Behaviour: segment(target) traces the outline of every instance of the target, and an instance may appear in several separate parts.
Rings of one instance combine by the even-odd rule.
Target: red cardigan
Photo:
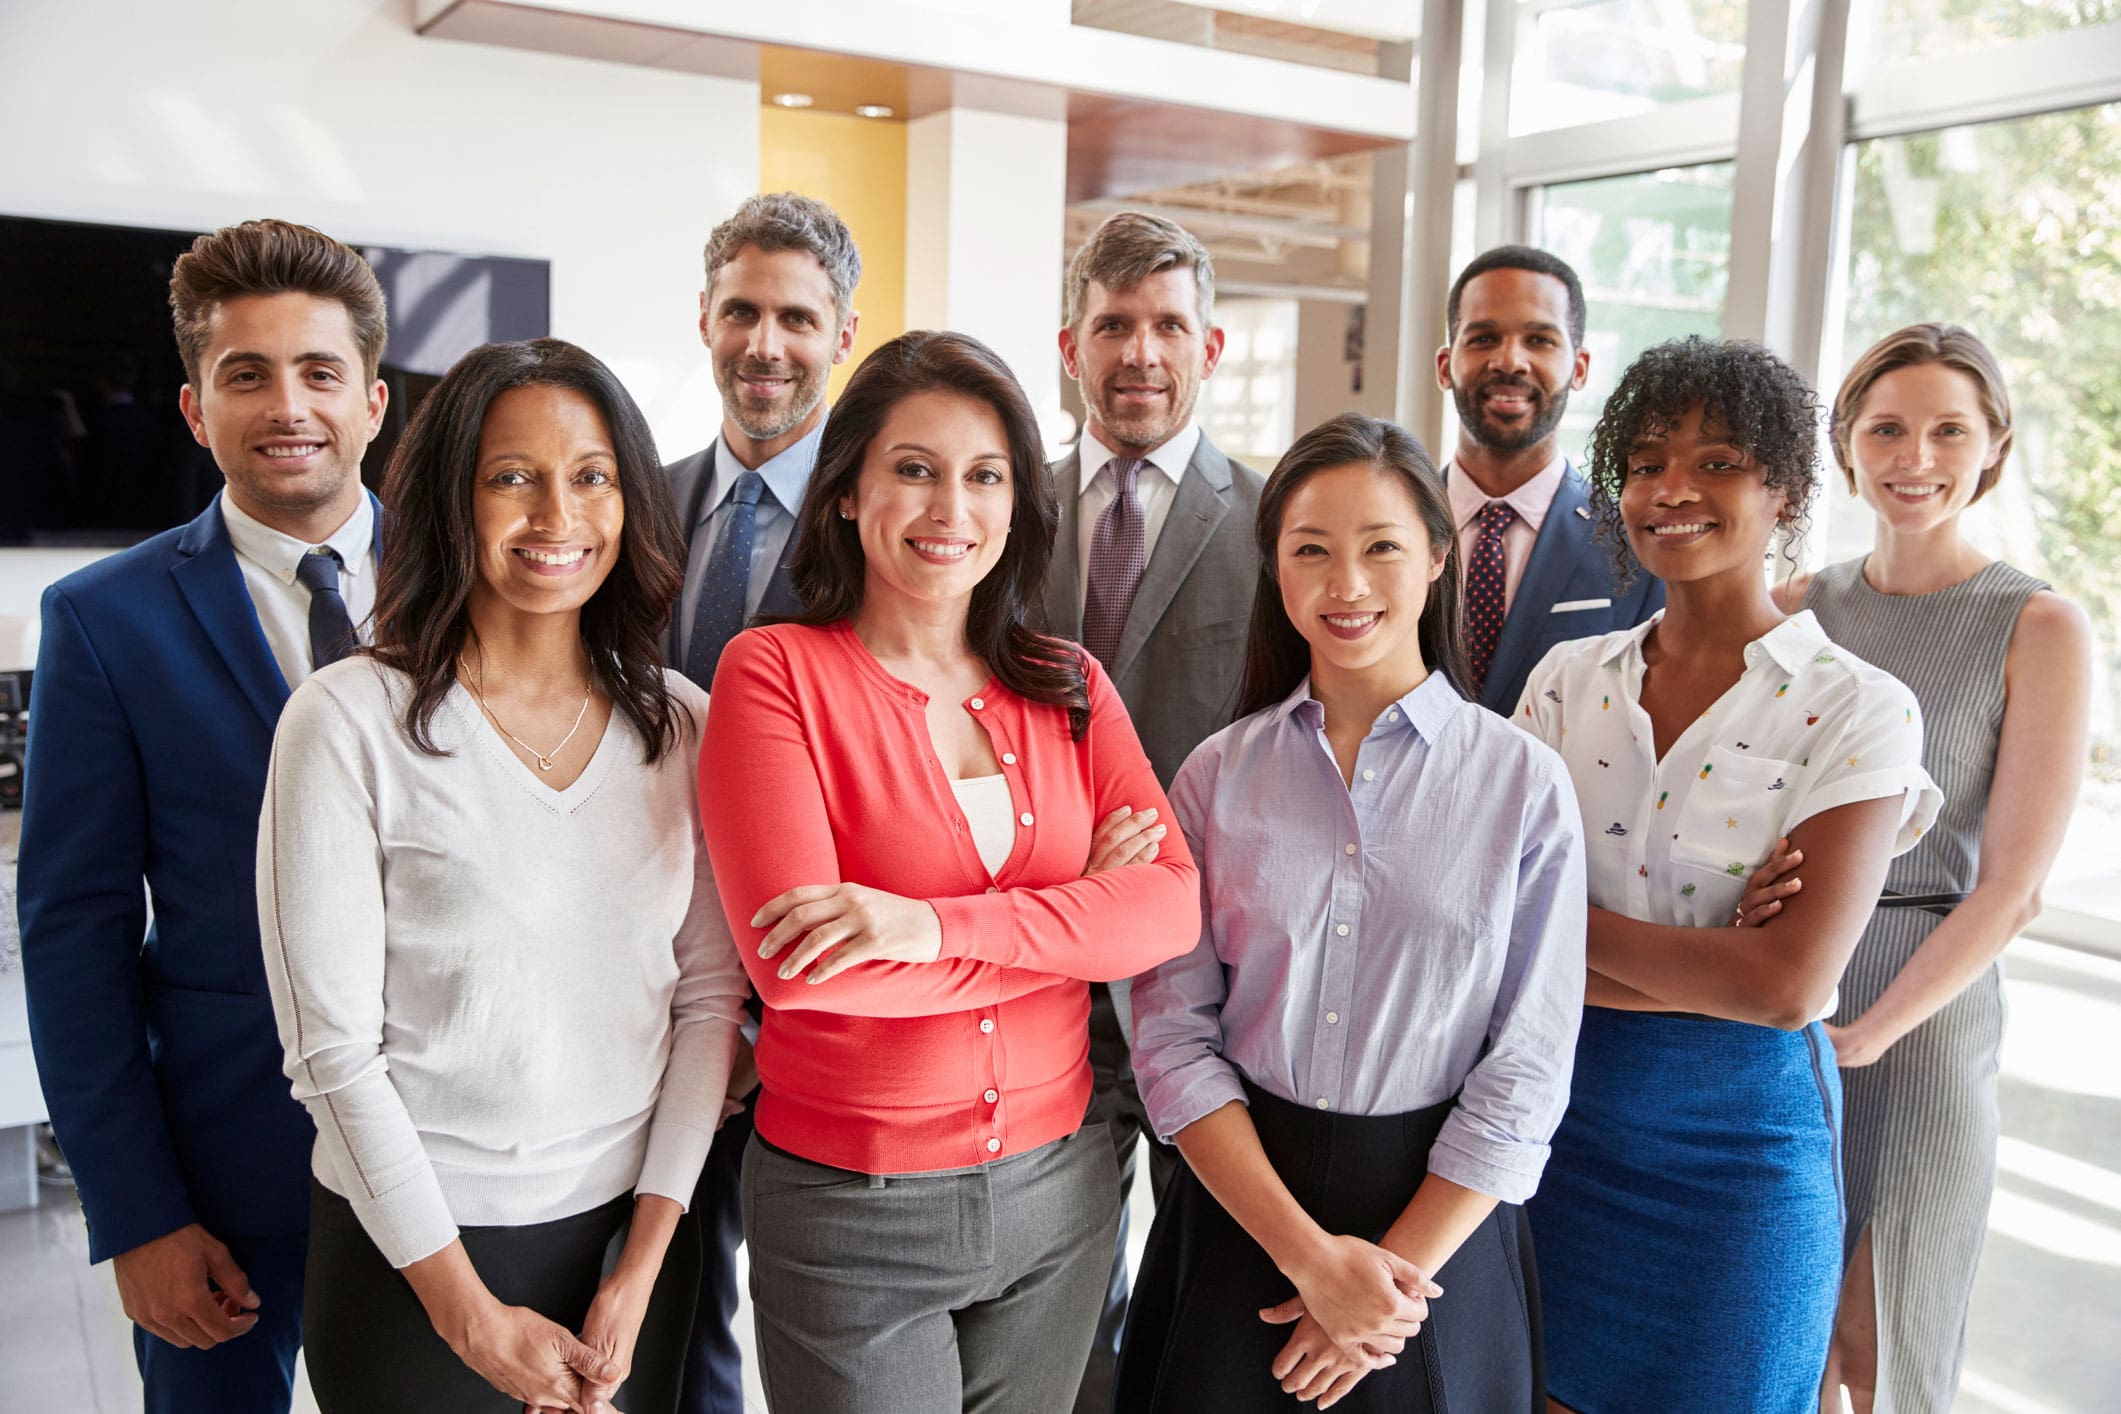
[[[1177,830],[1167,833],[1157,861],[1081,877],[1095,821],[1121,806],[1171,812],[1113,687],[1086,653],[1092,721],[1081,741],[1071,740],[1065,709],[1028,702],[993,681],[963,704],[988,731],[1019,819],[1013,851],[990,881],[926,728],[926,695],[887,673],[844,622],[823,628],[782,625],[740,633],[719,662],[700,759],[701,817],[725,913],[765,1010],[756,1056],[763,1088],[755,1120],[765,1140],[812,1161],[871,1174],[960,1168],[1027,1151],[1077,1129],[1092,1089],[1087,1050],[1088,981],[1127,978],[1190,949],[1200,936],[1198,873]],[[942,922],[941,956],[933,963],[865,962],[822,984],[783,980],[757,953],[756,909],[795,885],[856,882],[932,903]]]

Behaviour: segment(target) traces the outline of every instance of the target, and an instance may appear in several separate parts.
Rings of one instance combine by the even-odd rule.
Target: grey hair
[[[1214,269],[1211,255],[1196,237],[1173,221],[1136,211],[1121,211],[1105,219],[1068,264],[1065,286],[1065,320],[1068,328],[1077,328],[1083,315],[1088,285],[1094,281],[1113,291],[1127,290],[1149,277],[1169,269],[1186,268],[1194,275],[1198,292],[1198,313],[1203,330],[1211,326],[1214,298]]]
[[[713,229],[704,250],[705,280],[710,291],[717,272],[748,246],[764,252],[804,251],[817,259],[831,283],[838,322],[843,326],[852,311],[853,296],[861,275],[861,259],[850,232],[837,214],[827,204],[794,192],[750,195],[734,213]]]

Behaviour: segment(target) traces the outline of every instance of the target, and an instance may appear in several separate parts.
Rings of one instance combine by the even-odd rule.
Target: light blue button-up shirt
[[[1533,1194],[1566,1103],[1585,985],[1586,878],[1579,806],[1562,759],[1432,675],[1380,715],[1359,748],[1351,785],[1343,781],[1324,734],[1324,712],[1305,681],[1281,704],[1246,717],[1204,743],[1181,768],[1169,797],[1202,873],[1204,933],[1193,950],[1134,981],[1133,1064],[1156,1133],[1167,1138],[1243,1094],[1243,1079],[1302,1106],[1362,1115],[1405,1113],[1459,1097],[1429,1155],[1430,1172],[1510,1203]]]
[[[785,556],[805,489],[816,463],[825,424],[824,418],[808,434],[756,468],[766,485],[757,504],[752,555],[745,605],[746,617],[758,612],[773,575]],[[714,481],[702,498],[698,520],[687,528],[689,550],[682,596],[678,606],[678,645],[690,645],[695,611],[714,546],[729,515],[733,485],[745,469],[718,434],[713,451]]]

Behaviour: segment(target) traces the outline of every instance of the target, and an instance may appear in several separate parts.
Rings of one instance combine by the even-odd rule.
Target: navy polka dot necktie
[[[1489,501],[1479,513],[1480,531],[1466,571],[1465,638],[1474,696],[1482,693],[1506,617],[1506,569],[1504,533],[1517,516],[1507,502]]]
[[[683,662],[684,674],[702,688],[710,688],[719,659],[731,639],[744,628],[757,521],[757,507],[765,486],[759,472],[746,470],[736,478],[722,527],[716,536],[694,610],[692,630]]]
[[[341,560],[335,551],[327,548],[307,551],[299,561],[295,572],[297,581],[310,591],[308,622],[312,672],[346,657],[356,645],[356,636],[340,586]]]

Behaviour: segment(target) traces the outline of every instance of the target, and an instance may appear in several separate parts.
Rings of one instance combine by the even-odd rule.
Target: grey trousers
[[[753,1138],[743,1160],[743,1210],[761,1376],[770,1408],[784,1414],[1061,1414],[1070,1408],[1099,1315],[1118,1219],[1116,1164],[1104,1125],[1088,1125],[1071,1136],[989,1165],[930,1173],[870,1176],[810,1163]]]

